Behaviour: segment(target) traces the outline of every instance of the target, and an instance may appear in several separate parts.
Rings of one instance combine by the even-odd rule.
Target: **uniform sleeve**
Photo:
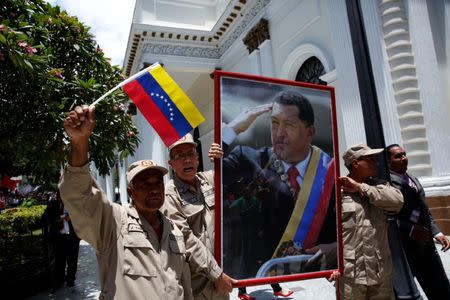
[[[381,184],[374,186],[367,185],[366,183],[362,183],[360,189],[368,198],[370,203],[375,206],[391,214],[398,213],[401,209],[403,205],[403,196],[400,190],[393,187],[389,184]]]
[[[187,217],[183,214],[179,205],[179,201],[171,194],[166,194],[165,203],[162,209],[163,213],[176,224],[176,225],[182,232],[185,239],[187,258],[192,273],[201,273],[208,277],[209,280],[214,281],[221,275],[222,271],[215,260],[213,255],[202,241],[195,236],[190,227],[187,221]]]
[[[62,200],[71,217],[72,223],[78,236],[90,244],[95,249],[101,253],[107,251],[111,246],[116,244],[116,230],[117,226],[114,215],[117,215],[120,219],[120,213],[107,198],[89,172],[88,164],[82,167],[74,167],[67,165],[60,180],[59,185]]]

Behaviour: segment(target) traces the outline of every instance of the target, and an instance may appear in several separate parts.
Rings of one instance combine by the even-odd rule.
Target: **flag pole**
[[[89,106],[94,106],[100,102],[102,100],[111,94],[115,91],[128,83],[132,81],[143,74],[161,65],[157,62],[135,74],[127,79],[123,81],[96,100]]]

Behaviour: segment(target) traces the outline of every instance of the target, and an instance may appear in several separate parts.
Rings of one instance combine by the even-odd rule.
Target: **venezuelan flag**
[[[205,120],[193,103],[178,85],[159,64],[154,64],[124,82],[122,88],[136,105],[143,115],[159,135],[167,147],[191,131]]]

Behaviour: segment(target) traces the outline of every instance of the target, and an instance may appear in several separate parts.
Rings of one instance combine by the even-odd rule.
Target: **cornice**
[[[203,58],[207,58],[218,59],[221,55],[218,48],[211,48],[188,46],[174,45],[162,44],[148,43],[142,46],[142,51],[146,54],[153,54],[162,55],[179,56],[192,57]]]
[[[236,0],[230,2],[221,18],[218,21],[211,31],[192,30],[172,28],[165,28],[157,26],[147,26],[148,30],[141,29],[147,25],[139,24],[132,24],[139,29],[132,30],[133,37],[131,47],[128,53],[126,69],[125,71],[128,76],[131,73],[138,49],[142,51],[139,56],[146,55],[163,55],[215,59],[219,59],[241,35],[258,15],[272,0]]]

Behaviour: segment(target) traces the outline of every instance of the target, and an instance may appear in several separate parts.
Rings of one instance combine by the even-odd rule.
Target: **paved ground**
[[[32,297],[26,298],[30,300],[50,299],[55,300],[65,300],[98,299],[99,293],[99,282],[97,274],[98,271],[95,253],[91,247],[85,242],[81,240],[79,257],[77,278],[75,287],[64,287],[58,290],[52,295],[49,291],[41,293]],[[333,285],[323,278],[315,279],[297,282],[283,283],[283,287],[291,289],[296,292],[289,299],[300,299],[304,300],[313,299],[319,299],[324,300],[335,299],[335,291]],[[270,285],[262,285],[264,286],[250,287],[246,290],[258,300],[270,300],[274,299]],[[439,251],[448,277],[450,278],[450,250],[445,253]],[[235,289],[230,298],[233,300],[237,299],[237,289]],[[423,299],[427,299],[423,294]]]
[[[63,287],[59,289],[53,294],[50,293],[50,290],[28,298],[26,299],[33,300],[47,299],[58,300],[72,300],[97,299],[100,293],[99,289],[98,268],[95,253],[91,246],[84,241],[81,241],[80,244],[77,277],[74,287]]]

